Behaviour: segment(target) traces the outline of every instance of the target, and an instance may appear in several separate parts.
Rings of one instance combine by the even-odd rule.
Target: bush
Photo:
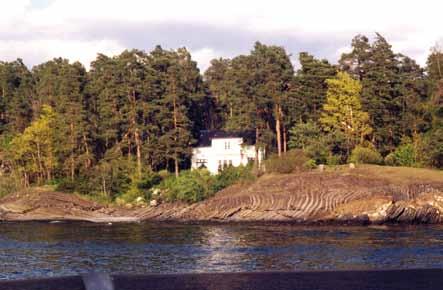
[[[331,155],[333,154],[329,155],[327,159],[326,164],[329,165],[333,166],[341,164],[342,160],[342,157],[339,155]]]
[[[213,194],[212,188],[211,188],[215,177],[210,175],[209,171],[202,169],[197,170],[182,171],[178,177],[172,176],[165,179],[159,186],[160,190],[167,201],[173,201],[196,202],[203,200]]]
[[[380,164],[383,162],[383,158],[379,152],[372,148],[364,147],[360,146],[356,146],[352,152],[348,162],[350,162],[358,164]]]
[[[232,167],[227,167],[217,175],[211,175],[208,170],[202,169],[183,171],[180,174],[178,178],[172,175],[165,179],[157,186],[152,189],[155,190],[159,189],[163,198],[167,201],[171,202],[176,201],[182,201],[190,203],[201,201],[211,196],[215,193],[229,186],[239,182],[248,182],[253,180],[256,178],[253,172],[252,165],[246,166]]]
[[[70,178],[66,178],[60,179],[56,185],[56,190],[64,192],[68,192],[72,193],[75,192],[84,195],[90,195],[94,194],[97,190],[96,186],[94,183],[94,181],[84,176],[80,176],[72,180]]]
[[[443,127],[434,129],[427,133],[424,140],[423,151],[423,158],[427,166],[443,169]]]
[[[309,160],[310,160],[302,150],[291,150],[279,157],[276,155],[271,156],[268,160],[265,161],[265,167],[267,172],[274,173],[278,173],[285,174],[307,169],[307,165]]]
[[[322,134],[321,129],[318,124],[310,121],[306,123],[297,123],[289,130],[290,136],[288,143],[289,149],[302,149],[306,148],[311,144],[313,140],[318,140]]]
[[[157,173],[150,171],[145,173],[140,177],[135,176],[131,178],[131,182],[128,190],[118,197],[120,203],[124,202],[125,203],[131,203],[141,198],[145,202],[151,199],[151,189],[155,186],[161,183],[162,177]]]
[[[403,166],[414,166],[416,163],[416,154],[414,146],[411,144],[406,144],[399,146],[394,152],[398,165]]]
[[[2,175],[4,176],[0,176],[0,198],[7,195],[8,194],[13,193],[21,189],[21,185],[19,179],[9,175]]]
[[[315,160],[314,159],[311,159],[307,160],[304,164],[304,168],[307,169],[315,169],[317,166],[317,164]]]
[[[325,164],[330,154],[328,147],[324,140],[318,140],[314,142],[313,142],[308,146],[307,146],[305,151],[307,156],[312,159],[316,162],[316,164]]]
[[[252,181],[256,178],[252,171],[252,164],[247,166],[243,166],[235,167],[231,166],[224,169],[219,174],[215,176],[215,179],[212,185],[212,191],[215,192],[219,191],[225,188],[238,182],[245,182]]]
[[[388,154],[384,159],[384,161],[385,165],[392,166],[398,166],[395,156],[394,152],[392,152]]]

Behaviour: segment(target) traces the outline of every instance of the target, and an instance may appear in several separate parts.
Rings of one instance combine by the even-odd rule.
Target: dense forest
[[[52,183],[71,185],[75,190],[113,197],[155,172],[170,172],[178,176],[181,170],[189,169],[192,147],[202,129],[248,130],[255,132],[257,144],[271,154],[283,158],[290,149],[303,150],[315,163],[338,164],[355,161],[393,165],[443,168],[443,51],[436,47],[431,49],[425,68],[420,67],[413,59],[393,51],[386,39],[377,34],[373,41],[359,34],[352,40],[350,52],[342,55],[336,65],[305,52],[299,54],[300,69],[295,70],[288,52],[282,47],[255,43],[249,54],[237,56],[231,59],[214,59],[206,71],[202,74],[186,49],[166,50],[157,45],[151,52],[128,50],[113,58],[99,53],[88,70],[80,63],[57,58],[34,67],[30,71],[20,59],[10,62],[0,62],[0,159],[1,173],[9,185],[31,186]]]

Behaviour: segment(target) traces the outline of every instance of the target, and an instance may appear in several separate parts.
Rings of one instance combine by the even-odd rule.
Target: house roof
[[[256,143],[255,142],[255,132],[251,131],[234,131],[214,130],[201,130],[200,135],[198,139],[197,147],[204,147],[211,146],[211,141],[212,139],[235,138],[243,138],[244,142],[251,145]]]

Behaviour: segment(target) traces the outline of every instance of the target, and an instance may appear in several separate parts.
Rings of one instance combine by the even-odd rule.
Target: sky
[[[249,52],[255,41],[284,46],[297,66],[298,52],[307,51],[319,58],[325,58],[335,63],[343,52],[349,51],[352,38],[358,34],[364,34],[373,39],[375,32],[381,33],[393,46],[394,50],[416,59],[419,64],[424,65],[431,47],[443,41],[443,1],[433,0],[373,0],[369,1],[353,0],[242,0],[226,0],[220,1],[200,0],[0,0],[0,61],[10,61],[20,57],[30,67],[58,56],[81,62],[87,67],[99,52],[111,56],[119,53],[125,49],[135,48],[150,51],[158,44],[167,49],[187,48],[202,71],[208,68],[211,58],[232,57]]]

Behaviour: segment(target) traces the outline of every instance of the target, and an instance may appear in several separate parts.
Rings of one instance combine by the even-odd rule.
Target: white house
[[[203,167],[208,169],[212,174],[216,174],[224,168],[228,166],[235,166],[246,165],[250,162],[254,162],[256,157],[256,153],[253,134],[233,132],[219,131],[201,131],[197,146],[198,147],[193,148],[192,161],[192,169],[202,168]],[[259,150],[258,159],[259,165],[264,158],[263,150]]]

